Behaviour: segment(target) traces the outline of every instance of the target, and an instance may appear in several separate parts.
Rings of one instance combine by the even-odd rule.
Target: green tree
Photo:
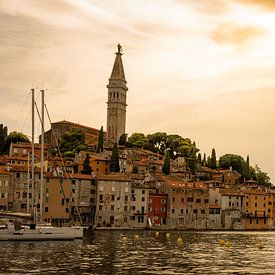
[[[261,185],[268,187],[271,187],[272,185],[270,181],[270,178],[267,173],[263,172],[260,167],[256,165],[255,172],[256,180],[260,186]]]
[[[90,165],[90,158],[89,154],[87,154],[85,159],[83,163],[83,171],[82,169],[81,174],[86,174],[91,175],[92,171],[92,169]]]
[[[206,154],[205,152],[203,158],[202,162],[203,166],[206,166],[207,158],[206,159]]]
[[[85,143],[85,134],[80,130],[76,129],[72,129],[72,130],[64,132],[61,138],[60,145],[60,149],[62,153],[66,156],[70,157],[74,157],[75,155],[75,153],[77,153],[82,150],[87,150],[87,146]]]
[[[4,153],[6,140],[7,138],[8,128],[2,124],[0,124],[0,154],[3,153]]]
[[[225,154],[219,158],[219,166],[222,168],[228,169],[233,168],[231,169],[235,170],[242,175],[243,175],[244,168],[245,166],[245,162],[243,158],[241,156],[233,154]]]
[[[128,141],[127,145],[130,147],[135,147],[142,148],[148,141],[147,137],[142,133],[133,133],[128,139]]]
[[[7,135],[5,142],[4,151],[4,152],[8,152],[10,147],[11,143],[15,143],[22,142],[30,143],[30,141],[28,137],[24,134],[20,132],[14,131]]]
[[[190,171],[193,173],[195,173],[195,172],[197,168],[197,161],[196,152],[195,149],[192,153],[191,157],[188,158],[187,161],[188,166]]]
[[[171,174],[170,173],[170,154],[168,149],[165,154],[164,163],[162,168],[162,172],[167,175]]]
[[[104,142],[103,127],[102,125],[101,128],[99,132],[98,139],[98,141],[97,152],[100,153],[103,151]]]
[[[209,167],[212,169],[216,169],[217,167],[216,153],[214,148],[213,148],[211,153],[211,157],[209,163]]]
[[[247,161],[246,159],[244,170],[243,175],[246,181],[247,180],[251,178],[250,173],[250,166],[249,159],[249,155],[247,155]]]
[[[117,143],[115,143],[113,147],[112,152],[110,166],[110,171],[113,172],[118,172],[120,171],[119,158],[119,151],[117,145]]]
[[[167,148],[167,142],[168,138],[166,133],[162,132],[155,132],[157,133],[149,134],[147,135],[148,143],[152,145],[153,152],[155,152],[159,154],[165,155],[165,152]]]
[[[128,134],[124,133],[120,136],[119,141],[119,145],[125,146],[127,142],[127,135]]]
[[[198,163],[201,164],[202,164],[202,158],[201,153],[198,153]]]

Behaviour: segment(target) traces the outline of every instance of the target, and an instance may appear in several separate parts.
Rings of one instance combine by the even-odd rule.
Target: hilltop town
[[[142,229],[147,228],[170,229],[231,230],[258,229],[275,229],[275,190],[266,174],[259,169],[252,168],[249,164],[249,157],[244,161],[240,156],[228,154],[216,159],[215,149],[209,157],[200,154],[195,142],[177,135],[168,135],[162,132],[146,135],[136,132],[128,138],[126,132],[127,83],[122,62],[122,48],[119,44],[108,85],[107,120],[106,132],[102,129],[97,129],[67,121],[54,122],[45,134],[43,186],[43,220],[54,225],[77,223],[93,226],[98,229],[104,228]],[[33,147],[26,137],[16,142],[12,138],[8,145],[1,148],[0,165],[0,211],[29,212],[35,210],[39,216],[41,183],[41,144],[34,144],[35,167],[34,172],[34,186],[31,186],[30,175],[30,156]],[[7,134],[2,125],[1,132]]]

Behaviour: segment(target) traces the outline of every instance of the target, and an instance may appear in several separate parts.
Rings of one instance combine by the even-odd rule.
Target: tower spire
[[[124,71],[122,60],[121,56],[123,55],[122,48],[123,47],[119,44],[117,45],[118,51],[114,54],[116,54],[115,63],[114,61],[113,69],[111,74],[110,79],[118,79],[122,80],[126,82]]]
[[[117,46],[117,50],[115,59],[111,75],[109,79],[109,82],[107,86],[108,90],[107,115],[107,142],[112,143],[118,142],[121,135],[125,133],[126,115],[126,98],[128,89],[126,85],[127,83],[124,72],[124,70],[121,56],[123,56],[122,47],[119,43]]]

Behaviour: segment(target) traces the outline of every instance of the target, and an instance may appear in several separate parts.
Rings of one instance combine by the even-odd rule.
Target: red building
[[[151,220],[152,225],[166,225],[167,223],[167,200],[168,196],[167,194],[163,194],[149,193],[148,204],[148,216],[149,224]]]

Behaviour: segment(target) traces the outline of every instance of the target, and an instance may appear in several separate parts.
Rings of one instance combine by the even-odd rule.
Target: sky
[[[35,87],[37,103],[40,107],[40,89],[44,89],[46,103],[52,122],[66,120],[97,128],[106,127],[106,118],[107,84],[111,73],[118,42],[123,46],[123,63],[129,90],[127,101],[127,133],[140,132],[147,134],[160,131],[187,137],[196,143],[201,152],[210,155],[213,147],[218,157],[227,153],[238,154],[246,158],[249,154],[251,166],[257,165],[270,176],[275,185],[275,48],[275,0],[269,0],[78,0],[0,0],[0,93],[1,97],[0,122],[7,126],[10,131],[19,131],[31,135],[31,103],[30,89]],[[36,136],[38,137],[40,129],[37,121]],[[49,121],[44,128],[49,129]]]

